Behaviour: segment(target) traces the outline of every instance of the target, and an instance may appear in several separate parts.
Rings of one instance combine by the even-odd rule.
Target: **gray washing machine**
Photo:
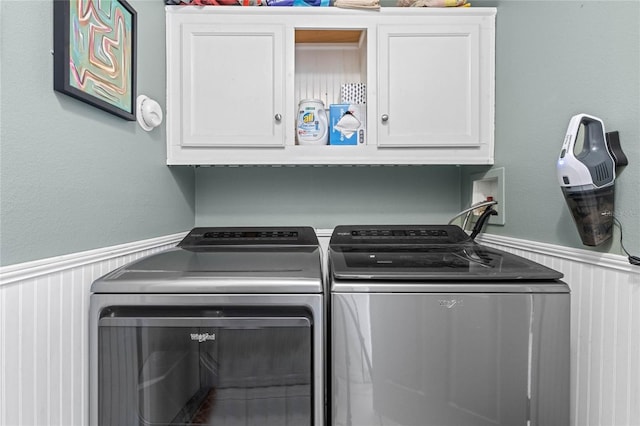
[[[268,426],[299,425],[320,426],[324,425],[324,304],[320,249],[313,229],[305,227],[251,228],[194,228],[176,248],[146,257],[111,272],[93,283],[90,304],[90,425],[209,425]]]
[[[477,244],[457,226],[338,226],[334,231],[329,246],[330,312],[330,419],[333,426],[529,426],[534,425],[561,426],[569,424],[570,292],[560,273],[523,258]]]

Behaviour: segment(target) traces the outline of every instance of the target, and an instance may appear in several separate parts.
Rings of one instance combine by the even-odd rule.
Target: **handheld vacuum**
[[[557,164],[557,175],[564,196],[583,243],[588,246],[597,246],[611,238],[614,216],[614,184],[616,177],[616,167],[626,165],[628,161],[620,149],[618,132],[605,133],[604,123],[598,118],[583,113],[571,117]],[[582,142],[582,149],[578,146]],[[578,147],[579,152],[575,152]]]

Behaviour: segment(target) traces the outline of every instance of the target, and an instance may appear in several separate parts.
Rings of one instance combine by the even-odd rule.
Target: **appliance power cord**
[[[498,215],[497,211],[494,210],[492,204],[486,208],[486,209],[481,215],[477,221],[474,227],[470,236],[473,241],[476,237],[482,230],[491,215]]]
[[[631,265],[640,266],[640,256],[634,256],[629,253],[625,247],[623,243],[623,238],[622,225],[620,221],[614,216],[613,219],[614,223],[620,230],[620,243],[621,247],[624,252],[628,257],[628,260]]]

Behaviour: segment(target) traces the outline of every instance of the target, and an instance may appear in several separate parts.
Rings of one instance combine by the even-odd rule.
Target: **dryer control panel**
[[[267,245],[288,246],[292,245],[301,246],[318,246],[318,241],[314,230],[310,227],[199,227],[192,230],[178,245],[180,247],[206,247],[236,245]]]

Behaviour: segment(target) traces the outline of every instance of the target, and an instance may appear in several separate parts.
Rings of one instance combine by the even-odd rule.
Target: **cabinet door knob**
[[[274,115],[276,116],[274,117],[277,122],[280,122],[282,118],[281,114],[278,113]]]
[[[389,118],[388,114],[383,114],[381,117],[382,122],[387,122]]]

